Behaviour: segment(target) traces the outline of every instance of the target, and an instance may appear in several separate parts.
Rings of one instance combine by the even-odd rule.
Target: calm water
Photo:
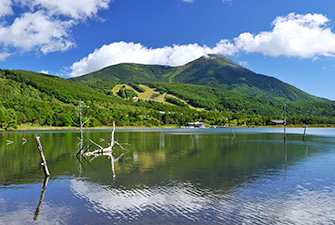
[[[79,134],[73,131],[47,132],[38,133],[48,164],[51,175],[49,180],[45,180],[38,150],[32,133],[0,133],[0,224],[196,224],[335,224],[335,129],[307,129],[306,142],[302,141],[303,128],[288,129],[288,142],[284,145],[282,129],[253,129],[234,129],[236,136],[233,140],[229,129],[168,129],[156,130],[150,129],[116,130],[115,139],[120,143],[131,143],[128,153],[117,147],[112,157],[108,156],[77,158]],[[85,131],[85,139],[90,139],[106,148],[110,130],[99,131]],[[7,140],[15,142],[9,145]],[[23,138],[28,140],[23,145]]]

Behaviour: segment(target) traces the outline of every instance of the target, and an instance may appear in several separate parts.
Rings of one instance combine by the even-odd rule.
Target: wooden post
[[[306,125],[305,123],[304,128],[303,141],[305,141],[306,131],[307,127],[307,123]]]
[[[288,140],[287,139],[286,134],[286,106],[284,102],[284,141]]]
[[[229,126],[232,133],[233,135],[233,139],[235,136],[235,135],[231,125]]]
[[[41,165],[43,166],[44,172],[46,176],[50,176],[49,170],[48,169],[47,164],[43,151],[42,146],[39,139],[40,137],[36,135],[35,134],[35,138],[38,149],[39,150],[42,162]]]

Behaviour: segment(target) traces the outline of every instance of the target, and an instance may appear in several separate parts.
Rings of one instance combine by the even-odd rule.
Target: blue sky
[[[269,0],[113,0],[83,0],[79,1],[57,0],[0,0],[0,69],[21,69],[47,73],[67,78],[91,72],[113,64],[128,62],[177,66],[182,65],[203,55],[211,53],[221,54],[257,73],[272,76],[297,87],[313,95],[335,100],[334,86],[335,82],[335,2],[331,0],[308,1],[310,0],[283,0],[279,1]]]

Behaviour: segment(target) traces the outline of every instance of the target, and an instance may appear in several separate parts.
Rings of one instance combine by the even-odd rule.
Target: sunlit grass
[[[173,105],[165,100],[165,97],[172,97],[177,99],[188,105],[191,109],[194,109],[199,111],[203,111],[205,109],[196,108],[190,105],[185,101],[179,98],[178,97],[167,93],[161,94],[154,89],[149,87],[145,85],[140,84],[139,86],[145,90],[144,92],[138,92],[133,88],[130,86],[126,84],[117,84],[112,90],[113,94],[117,96],[118,96],[117,93],[120,89],[120,88],[124,86],[125,88],[134,90],[137,94],[139,99],[144,100],[142,101],[149,100],[155,101],[157,102],[166,104]],[[158,94],[158,96],[153,99],[151,99],[151,96],[155,95],[153,94]]]

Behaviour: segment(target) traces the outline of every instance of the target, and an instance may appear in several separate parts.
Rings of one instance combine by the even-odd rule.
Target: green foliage
[[[206,111],[200,111],[192,110],[179,100],[175,98],[169,99],[174,105],[160,103],[152,100],[146,101],[128,101],[138,94],[132,89],[122,88],[120,95],[125,97],[124,99],[109,94],[116,83],[101,81],[90,83],[79,83],[53,76],[26,71],[16,70],[0,70],[0,129],[14,129],[23,124],[31,124],[43,126],[76,126],[72,121],[77,121],[78,100],[86,102],[82,113],[91,119],[85,124],[89,127],[98,126],[110,126],[114,120],[118,126],[157,126],[164,124],[184,125],[191,121],[202,121],[212,124],[269,124],[271,119],[283,119],[283,100],[274,98],[268,99],[239,94],[233,91],[199,85],[163,83],[144,83],[162,93],[168,93],[177,97],[196,107],[206,109]],[[301,124],[335,124],[335,103],[328,101],[294,101],[286,100],[287,116],[288,123]]]
[[[149,98],[151,99],[155,99],[159,96],[161,95],[159,94],[155,93]]]
[[[184,100],[189,104],[195,107],[202,108],[213,111],[217,111],[225,113],[233,113],[232,119],[238,119],[244,123],[249,124],[269,124],[270,119],[283,119],[283,101],[274,99],[270,100],[238,94],[230,91],[203,86],[186,84],[153,83],[147,83],[150,87],[154,88],[158,91],[164,91]],[[292,123],[296,124],[300,124],[304,121],[309,124],[321,124],[326,123],[335,124],[335,102],[287,101],[286,104],[288,118],[292,119]],[[311,120],[311,118],[320,118],[318,119]],[[262,118],[260,122],[258,118]]]
[[[166,101],[179,106],[188,107],[188,105],[176,98],[166,96],[165,99]]]
[[[87,75],[73,78],[71,80],[79,82],[92,82],[101,81],[105,82],[106,81],[127,83],[132,82],[146,82],[159,81],[168,82],[169,76],[176,72],[177,68],[165,66],[151,65],[143,65],[131,63],[121,63],[123,64],[114,65],[95,72],[91,73]]]
[[[95,81],[97,82],[83,83],[89,86],[91,88],[106,95],[113,95],[112,90],[116,85],[116,83],[115,82],[111,82]]]
[[[137,93],[134,90],[130,89],[128,89],[123,87],[121,88],[120,89],[117,94],[122,98],[128,99],[132,100],[134,97],[138,97]]]
[[[127,84],[136,90],[136,91],[141,93],[145,92],[145,89],[144,89],[137,84],[136,84],[132,82],[131,82]]]

